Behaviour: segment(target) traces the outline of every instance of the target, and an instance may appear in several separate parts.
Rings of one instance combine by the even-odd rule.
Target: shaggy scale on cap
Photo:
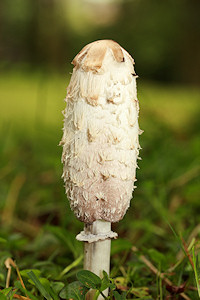
[[[140,133],[138,122],[139,107],[136,89],[136,76],[133,65],[135,60],[118,44],[110,40],[100,40],[87,45],[79,53],[72,62],[74,66],[73,73],[68,87],[66,100],[67,106],[64,112],[65,116],[62,141],[63,149],[62,159],[63,167],[63,177],[68,198],[72,209],[79,220],[89,224],[97,220],[103,220],[111,222],[117,222],[122,219],[129,206],[136,177],[137,160],[140,148],[138,137]]]

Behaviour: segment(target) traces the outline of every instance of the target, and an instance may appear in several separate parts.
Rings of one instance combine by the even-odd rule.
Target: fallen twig
[[[28,297],[26,297],[16,294],[14,294],[13,297],[15,299],[28,300],[32,300]],[[0,290],[1,292],[1,288]]]
[[[32,300],[30,298],[26,297],[16,294],[14,294],[13,298],[17,299],[26,300]]]

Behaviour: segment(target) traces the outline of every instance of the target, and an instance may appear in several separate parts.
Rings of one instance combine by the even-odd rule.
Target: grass
[[[0,76],[0,97],[1,101],[0,120],[0,153],[1,157],[0,168],[0,209],[1,215],[0,238],[0,286],[2,299],[63,299],[64,292],[60,293],[63,288],[76,280],[76,273],[82,269],[82,243],[75,240],[75,235],[82,229],[83,224],[76,220],[68,205],[61,178],[62,168],[60,160],[62,150],[58,145],[62,135],[62,111],[65,107],[64,100],[68,78],[50,74],[25,74],[18,72],[11,72]],[[144,82],[140,79],[138,83],[140,106],[140,126],[145,132],[140,138],[142,148],[141,153],[142,161],[138,161],[140,168],[137,172],[138,182],[130,208],[122,221],[113,225],[113,230],[119,233],[119,239],[112,242],[111,275],[117,291],[116,297],[128,291],[127,298],[132,299],[194,299],[199,299],[199,284],[200,227],[199,176],[200,172],[199,159],[199,89],[192,87],[162,85]],[[5,266],[5,261],[9,262],[10,269]]]

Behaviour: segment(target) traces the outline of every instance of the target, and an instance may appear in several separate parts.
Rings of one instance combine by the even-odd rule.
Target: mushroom
[[[85,229],[77,236],[78,240],[85,242],[85,257],[84,268],[89,270],[101,276],[103,269],[109,274],[110,256],[110,238],[116,238],[117,234],[111,231],[111,223],[117,222],[121,220],[129,207],[136,177],[137,160],[140,148],[138,136],[141,132],[138,123],[139,104],[137,99],[136,82],[137,76],[134,69],[134,59],[119,44],[111,40],[98,40],[87,45],[76,55],[72,62],[74,66],[66,97],[67,106],[64,112],[64,125],[62,141],[63,149],[62,159],[63,167],[63,177],[67,196],[69,200],[71,208],[78,219],[85,223]]]

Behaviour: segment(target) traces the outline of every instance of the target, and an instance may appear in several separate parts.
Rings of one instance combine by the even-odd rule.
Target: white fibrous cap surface
[[[63,177],[68,198],[72,209],[79,220],[90,224],[97,220],[103,220],[111,222],[116,222],[122,219],[129,206],[136,177],[137,160],[140,148],[138,137],[140,133],[138,122],[139,107],[136,89],[136,77],[133,65],[135,60],[116,42],[109,40],[101,40],[90,44],[82,49],[73,61],[74,67],[70,83],[67,90],[65,116],[62,141],[63,149],[62,159],[63,165]]]

